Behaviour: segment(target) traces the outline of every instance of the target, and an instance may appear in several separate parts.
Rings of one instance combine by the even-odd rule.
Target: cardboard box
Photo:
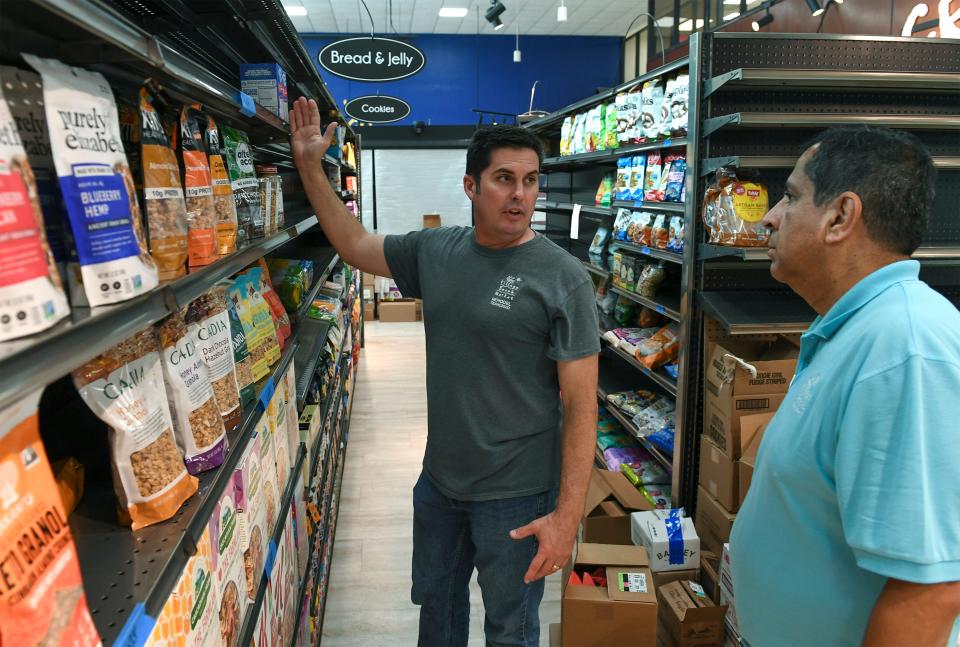
[[[441,227],[441,218],[440,214],[423,214],[423,228],[437,228]]]
[[[658,519],[646,519],[646,523],[638,523],[635,537],[640,540],[647,551],[651,569],[655,572],[698,569],[700,564],[700,539],[695,528],[693,520],[687,517],[680,517],[682,561],[671,563],[671,544],[666,521]]]
[[[638,510],[649,510],[653,507],[645,497],[620,473],[594,468],[592,472],[585,501],[584,519],[581,528],[580,541],[587,543],[625,545],[633,544],[631,537],[631,512]]]
[[[375,312],[374,303],[370,302],[365,302],[363,308],[363,319],[366,321],[373,321],[375,318]]]
[[[383,322],[415,322],[420,320],[422,315],[420,307],[416,301],[411,300],[403,301],[381,302],[379,306],[379,320]]]
[[[719,583],[720,555],[708,550],[702,550],[701,555],[700,582],[707,594],[716,604],[720,604],[720,588]]]
[[[724,618],[726,609],[715,605],[706,595],[701,586],[695,582],[681,581],[669,583],[657,590],[663,624],[673,645],[677,647],[712,647],[721,643],[724,638]]]
[[[591,571],[598,567],[606,568],[607,587],[569,585],[564,581],[561,606],[562,614],[562,647],[605,647],[621,644],[627,636],[631,646],[655,646],[658,605],[655,588],[645,549],[635,546],[619,546],[583,543],[578,545],[573,570],[578,573]]]
[[[258,103],[285,121],[289,121],[289,102],[286,73],[283,68],[274,63],[266,63],[262,64],[240,64],[241,92],[251,96]]]
[[[729,512],[701,486],[698,486],[698,500],[696,514],[696,524],[703,546],[715,552],[721,552],[723,544],[729,541],[731,529],[736,515]]]
[[[653,575],[655,587],[659,590],[663,586],[671,582],[688,580],[693,581],[699,581],[700,570],[696,569],[690,569],[688,570],[681,570],[654,572]],[[702,564],[702,556],[701,558],[701,566]]]
[[[362,274],[362,284],[364,289],[369,288],[372,290],[375,286],[375,277],[372,273],[364,272]]]
[[[730,401],[734,413],[725,413],[715,406],[716,398],[708,394],[706,395],[703,415],[704,433],[723,451],[735,461],[741,457],[743,449],[751,442],[753,429],[744,430],[742,423],[743,418],[757,414],[773,415],[785,398],[786,393],[775,393],[773,394],[757,394],[734,398]]]
[[[738,464],[719,448],[705,435],[701,435],[699,483],[730,512],[736,512],[739,508],[739,487]]]
[[[554,623],[549,626],[549,647],[561,647],[562,644],[561,623]]]
[[[742,505],[750,486],[756,462],[757,452],[767,425],[768,425],[774,414],[761,414],[753,416],[744,416],[741,420],[742,427],[746,429],[755,429],[749,442],[746,446],[739,463],[738,487],[739,491],[738,496],[739,505]]]
[[[717,399],[717,406],[725,413],[732,412],[729,404],[732,398],[758,394],[786,393],[796,368],[798,352],[796,347],[784,341],[771,344],[764,342],[737,341],[733,342],[716,343],[707,349],[708,355],[706,366],[706,392]],[[746,367],[752,366],[756,372],[756,377]]]

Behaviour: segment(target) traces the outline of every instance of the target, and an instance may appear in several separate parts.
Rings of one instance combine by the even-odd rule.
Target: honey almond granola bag
[[[148,251],[134,180],[125,155],[120,133],[117,108],[112,91],[102,74],[68,66],[58,61],[24,54],[24,59],[42,75],[44,106],[53,157],[70,226],[68,238],[72,241],[68,271],[74,305],[102,306],[127,300],[151,290],[158,285],[157,266]]]
[[[213,196],[216,213],[216,253],[221,257],[235,252],[237,248],[238,222],[234,196],[230,179],[225,162],[226,151],[221,133],[211,115],[205,115],[204,136],[211,172]]]
[[[186,325],[180,312],[173,312],[157,326],[163,357],[163,370],[175,435],[188,471],[193,474],[215,468],[222,464],[227,450],[227,444],[224,426],[213,392],[203,355]]]
[[[38,645],[84,647],[100,646],[100,641],[86,603],[78,559],[71,531],[39,433],[37,410],[41,392],[37,389],[0,413],[0,566],[0,646]]]
[[[202,132],[197,122],[199,114],[195,106],[184,106],[180,112],[179,149],[183,165],[182,169],[186,203],[188,230],[188,260],[190,268],[206,266],[217,260],[215,232],[217,217],[213,195],[212,178]]]
[[[188,473],[174,437],[172,422],[165,389],[161,357],[154,330],[151,326],[127,339],[73,372],[73,380],[82,398],[95,414],[109,426],[114,483],[122,520],[136,530],[173,517],[184,501],[197,491],[199,481]]]

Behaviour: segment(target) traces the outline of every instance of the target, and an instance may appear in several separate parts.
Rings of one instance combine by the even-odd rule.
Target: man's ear
[[[471,201],[474,199],[475,194],[479,192],[479,188],[474,177],[469,174],[463,175],[463,185],[465,193]]]
[[[825,242],[830,243],[838,243],[847,241],[862,224],[862,212],[863,206],[859,195],[850,191],[842,193],[834,199],[828,213],[828,218]]]

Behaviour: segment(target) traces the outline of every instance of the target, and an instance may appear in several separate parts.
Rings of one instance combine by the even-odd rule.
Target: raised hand
[[[336,126],[336,122],[329,124],[325,131],[321,131],[321,122],[316,100],[300,97],[294,103],[290,113],[291,147],[294,160],[299,170],[304,171],[310,168],[319,168],[324,155],[333,141]]]

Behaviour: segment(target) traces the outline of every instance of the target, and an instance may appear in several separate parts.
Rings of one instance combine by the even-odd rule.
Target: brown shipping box
[[[441,218],[440,214],[423,214],[423,228],[437,228],[441,227]]]
[[[723,544],[729,541],[731,531],[736,515],[729,512],[701,486],[698,489],[698,496],[695,523],[703,548],[708,549],[716,553],[721,553]]]
[[[671,582],[689,580],[698,581],[699,577],[699,569],[686,569],[688,570],[669,571],[653,572],[654,582],[657,589]]]
[[[727,415],[714,406],[715,398],[707,393],[704,404],[704,433],[723,451],[732,459],[739,459],[743,449],[751,440],[750,432],[743,432],[741,421],[744,416],[764,413],[774,414],[785,398],[786,393],[758,394],[734,398],[731,402],[735,413]]]
[[[722,644],[724,637],[724,618],[727,607],[718,607],[704,592],[701,585],[688,581],[670,583],[658,589],[658,597],[660,604],[660,617],[670,639],[670,644],[680,647],[711,647]]]
[[[554,623],[549,625],[549,647],[561,647],[561,623]]]
[[[606,569],[607,587],[568,584],[564,581],[561,606],[562,620],[562,647],[607,647],[623,644],[626,639],[632,647],[655,647],[658,605],[652,573],[649,569],[646,549],[635,546],[619,546],[583,543],[577,545],[577,554],[574,561],[574,571],[578,573],[594,571],[598,566]]]
[[[586,543],[628,545],[632,545],[630,519],[630,513],[639,510],[652,510],[653,506],[626,478],[622,473],[594,468],[591,474],[585,504],[581,541]]]
[[[379,319],[383,322],[415,322],[420,320],[422,316],[420,302],[412,300],[403,301],[381,302],[379,305]]]
[[[373,321],[375,317],[375,312],[374,303],[370,302],[365,302],[363,309],[363,317],[365,321]]]
[[[712,551],[704,550],[701,554],[701,575],[699,581],[707,594],[716,604],[720,604],[720,589],[719,580],[720,556]]]
[[[745,447],[739,463],[738,487],[739,491],[739,504],[742,505],[751,483],[753,473],[756,463],[757,452],[766,428],[774,414],[760,414],[752,416],[744,416],[741,420],[741,424],[744,429],[753,429],[752,436],[749,442]]]
[[[362,274],[362,283],[364,288],[374,288],[375,284],[375,275],[370,273],[364,272]]]
[[[719,448],[705,435],[701,435],[699,484],[703,487],[729,511],[735,513],[739,508],[739,491],[738,464]]]

